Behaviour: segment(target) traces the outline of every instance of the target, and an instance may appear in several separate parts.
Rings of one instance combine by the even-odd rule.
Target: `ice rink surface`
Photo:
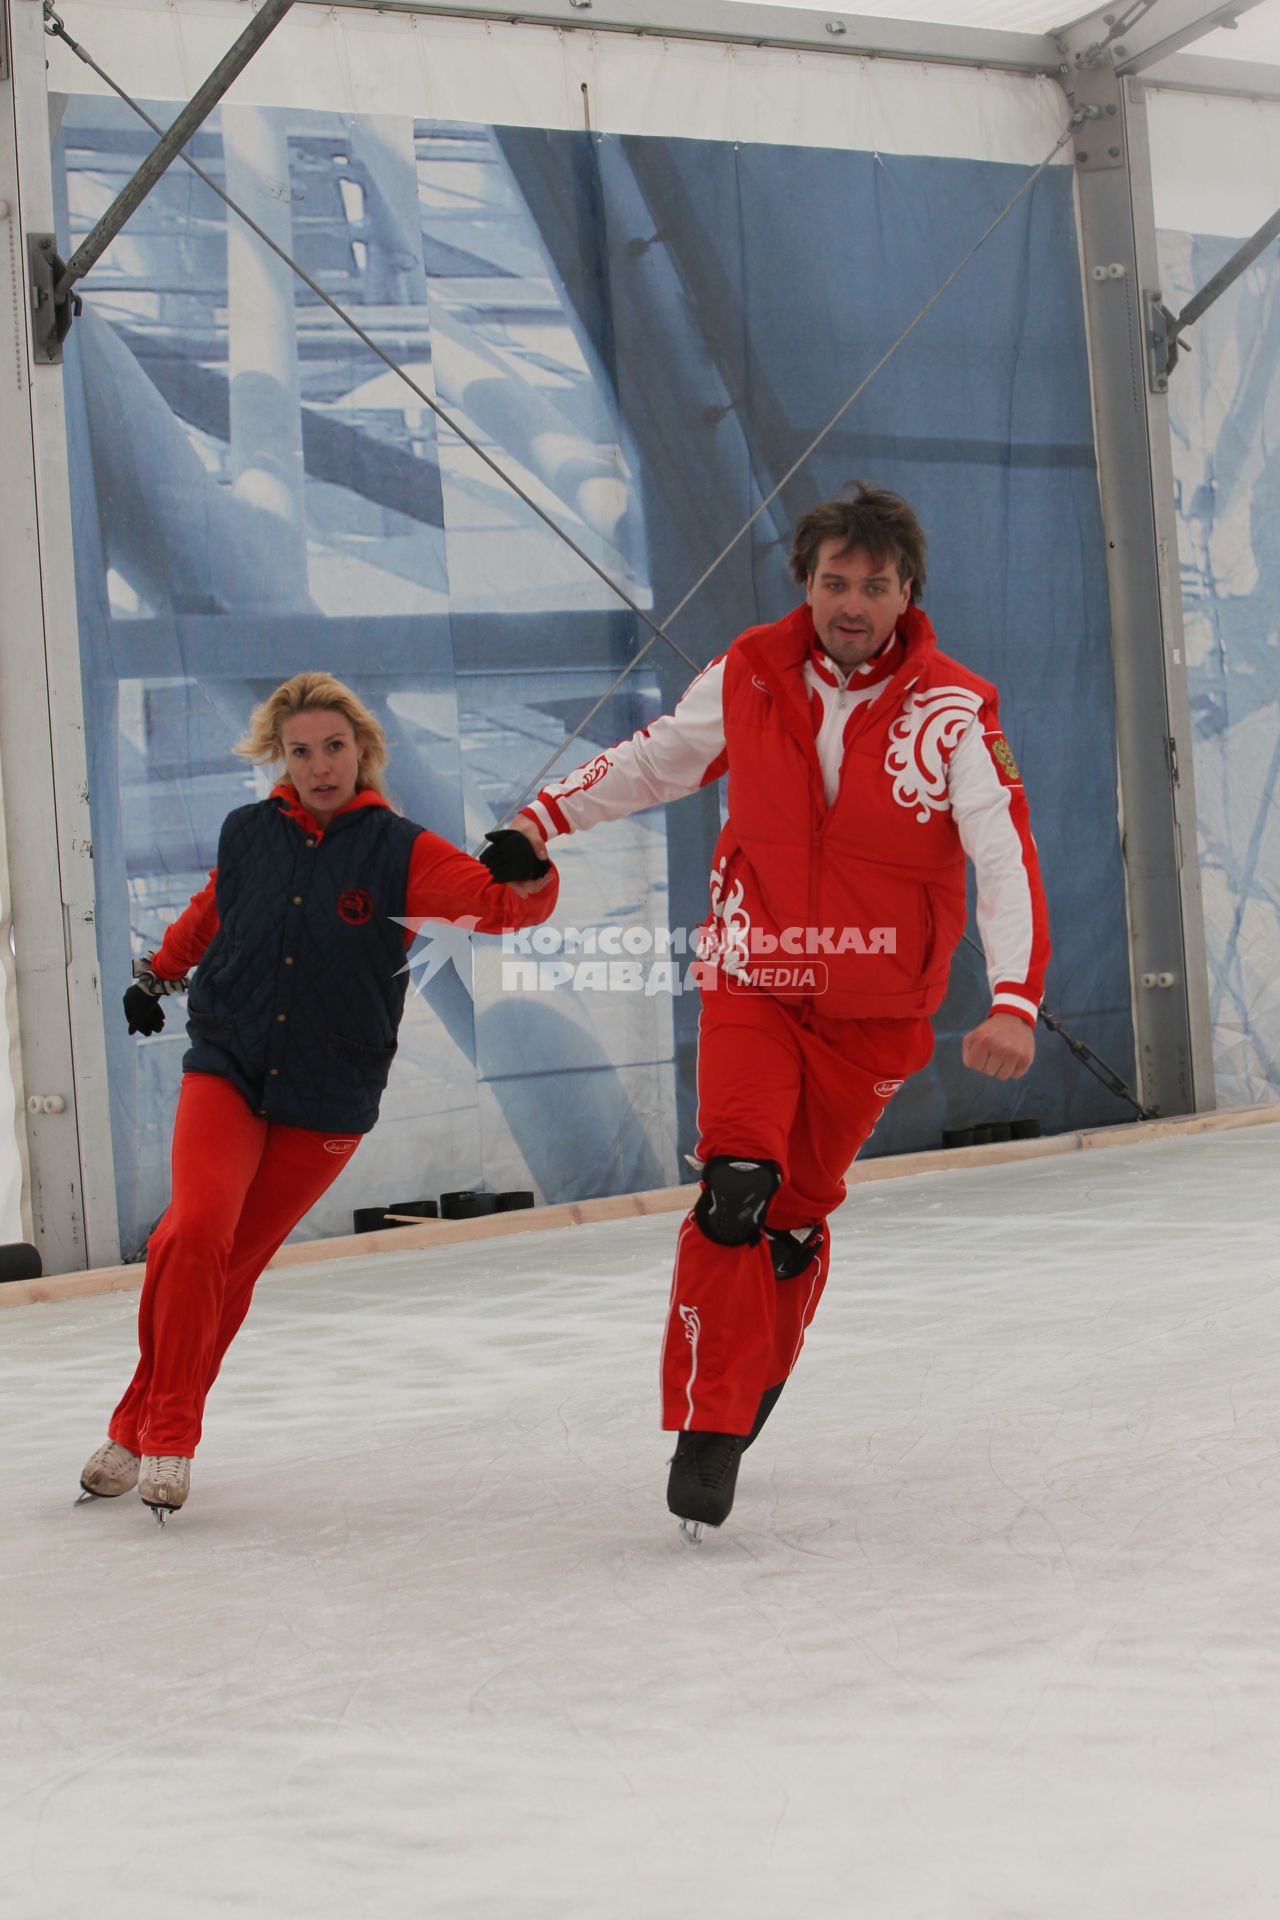
[[[697,1550],[683,1544],[663,1502],[668,1441],[656,1429],[656,1357],[675,1223],[669,1216],[270,1275],[213,1397],[188,1508],[161,1531],[135,1498],[73,1507],[79,1470],[132,1366],[135,1295],[0,1312],[0,1911],[10,1920],[782,1920],[1272,1920],[1280,1908],[1280,1256],[1274,1202],[1280,1129],[1269,1127],[858,1188],[837,1221],[832,1279],[808,1351],[743,1474],[732,1520]]]

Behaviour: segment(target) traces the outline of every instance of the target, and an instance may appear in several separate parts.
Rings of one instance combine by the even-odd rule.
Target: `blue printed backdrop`
[[[251,704],[290,672],[321,665],[352,681],[389,728],[395,797],[413,818],[471,846],[549,763],[566,768],[670,706],[692,675],[686,661],[656,645],[565,753],[564,741],[646,639],[640,624],[203,186],[174,168],[96,270],[68,360],[69,424],[104,978],[115,987],[205,876],[225,811],[265,786],[230,753]],[[647,608],[674,605],[1020,183],[1017,167],[225,107],[196,138],[195,156]],[[1024,768],[1049,884],[1056,944],[1049,1004],[1125,1073],[1132,1065],[1105,586],[1069,171],[1050,170],[676,623],[675,638],[699,666],[745,626],[788,609],[787,530],[796,513],[855,474],[898,488],[916,504],[931,536],[929,606],[945,647],[1002,685],[1005,722]],[[429,937],[413,957],[418,982],[380,1129],[305,1227],[341,1229],[352,1206],[475,1184],[527,1185],[552,1200],[671,1183],[693,1138],[696,996],[659,991],[511,992],[495,942],[458,953]],[[564,844],[561,921],[575,927],[697,925],[719,810],[715,790]],[[945,1126],[1034,1114],[1050,1130],[1124,1115],[1049,1037],[1032,1075],[1014,1090],[963,1072],[958,1042],[986,1007],[980,960],[961,952],[933,1066],[895,1100],[871,1150],[934,1144]],[[108,1028],[123,1238],[135,1248],[165,1203],[166,1146],[184,1042],[179,1031],[141,1045]],[[148,135],[120,103],[71,97],[58,133],[64,243],[74,244],[148,147]]]
[[[1280,838],[1275,801],[1280,774],[1280,462],[1280,261],[1273,247],[1223,295],[1194,328],[1191,353],[1176,368],[1169,391],[1173,448],[1217,1097],[1220,1107],[1280,1099]],[[1162,291],[1175,313],[1219,270],[1242,243],[1237,239],[1169,233],[1161,235]]]

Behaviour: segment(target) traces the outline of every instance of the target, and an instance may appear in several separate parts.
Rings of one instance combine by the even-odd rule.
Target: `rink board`
[[[134,1300],[114,1293],[6,1315],[0,1351],[0,1566],[6,1679],[0,1910],[31,1920],[346,1920],[360,1912],[391,1920],[778,1920],[1080,1920],[1268,1920],[1280,1907],[1275,1825],[1280,1733],[1278,1638],[1280,1273],[1272,1198],[1280,1127],[1272,1123],[859,1186],[836,1221],[832,1278],[807,1352],[744,1472],[731,1522],[695,1552],[682,1545],[662,1503],[669,1439],[657,1431],[655,1376],[674,1221],[657,1217],[292,1267],[264,1289],[213,1397],[189,1506],[160,1533],[136,1499],[73,1507],[76,1476],[132,1363]]]
[[[692,1205],[697,1189],[691,1185],[519,1211],[470,1220],[424,1222],[415,1226],[285,1245],[273,1259],[268,1270],[354,1258],[369,1260],[375,1255],[606,1222],[659,1213],[684,1212]],[[1066,1133],[1032,1140],[890,1156],[854,1165],[846,1177],[850,1186],[966,1168],[977,1168],[1266,1124],[1280,1120],[1280,1104]],[[138,1290],[143,1282],[142,1263],[123,1265],[0,1285],[0,1307],[77,1298],[103,1292]]]

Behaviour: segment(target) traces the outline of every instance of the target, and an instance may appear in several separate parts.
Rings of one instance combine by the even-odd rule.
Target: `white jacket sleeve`
[[[726,766],[723,693],[724,655],[700,673],[671,713],[544,788],[521,812],[534,821],[547,839],[618,819],[645,808],[681,798],[722,775]]]
[[[976,918],[985,951],[993,1011],[1013,1012],[1035,1025],[1049,954],[1047,914],[1037,854],[1021,779],[1001,729],[995,703],[987,703],[960,739],[948,765],[948,790],[954,817],[966,855],[974,865],[977,883]]]

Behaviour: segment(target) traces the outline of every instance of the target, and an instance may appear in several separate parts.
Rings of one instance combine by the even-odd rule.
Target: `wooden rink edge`
[[[284,1245],[269,1264],[269,1271],[387,1253],[398,1253],[668,1213],[683,1213],[692,1205],[698,1189],[695,1184],[534,1208],[464,1220],[433,1220],[374,1232]],[[846,1177],[850,1187],[932,1173],[979,1168],[1123,1146],[1280,1123],[1280,1103],[1071,1132],[1033,1139],[888,1156],[853,1166]],[[0,1284],[0,1308],[61,1301],[141,1288],[145,1265],[141,1262]]]

